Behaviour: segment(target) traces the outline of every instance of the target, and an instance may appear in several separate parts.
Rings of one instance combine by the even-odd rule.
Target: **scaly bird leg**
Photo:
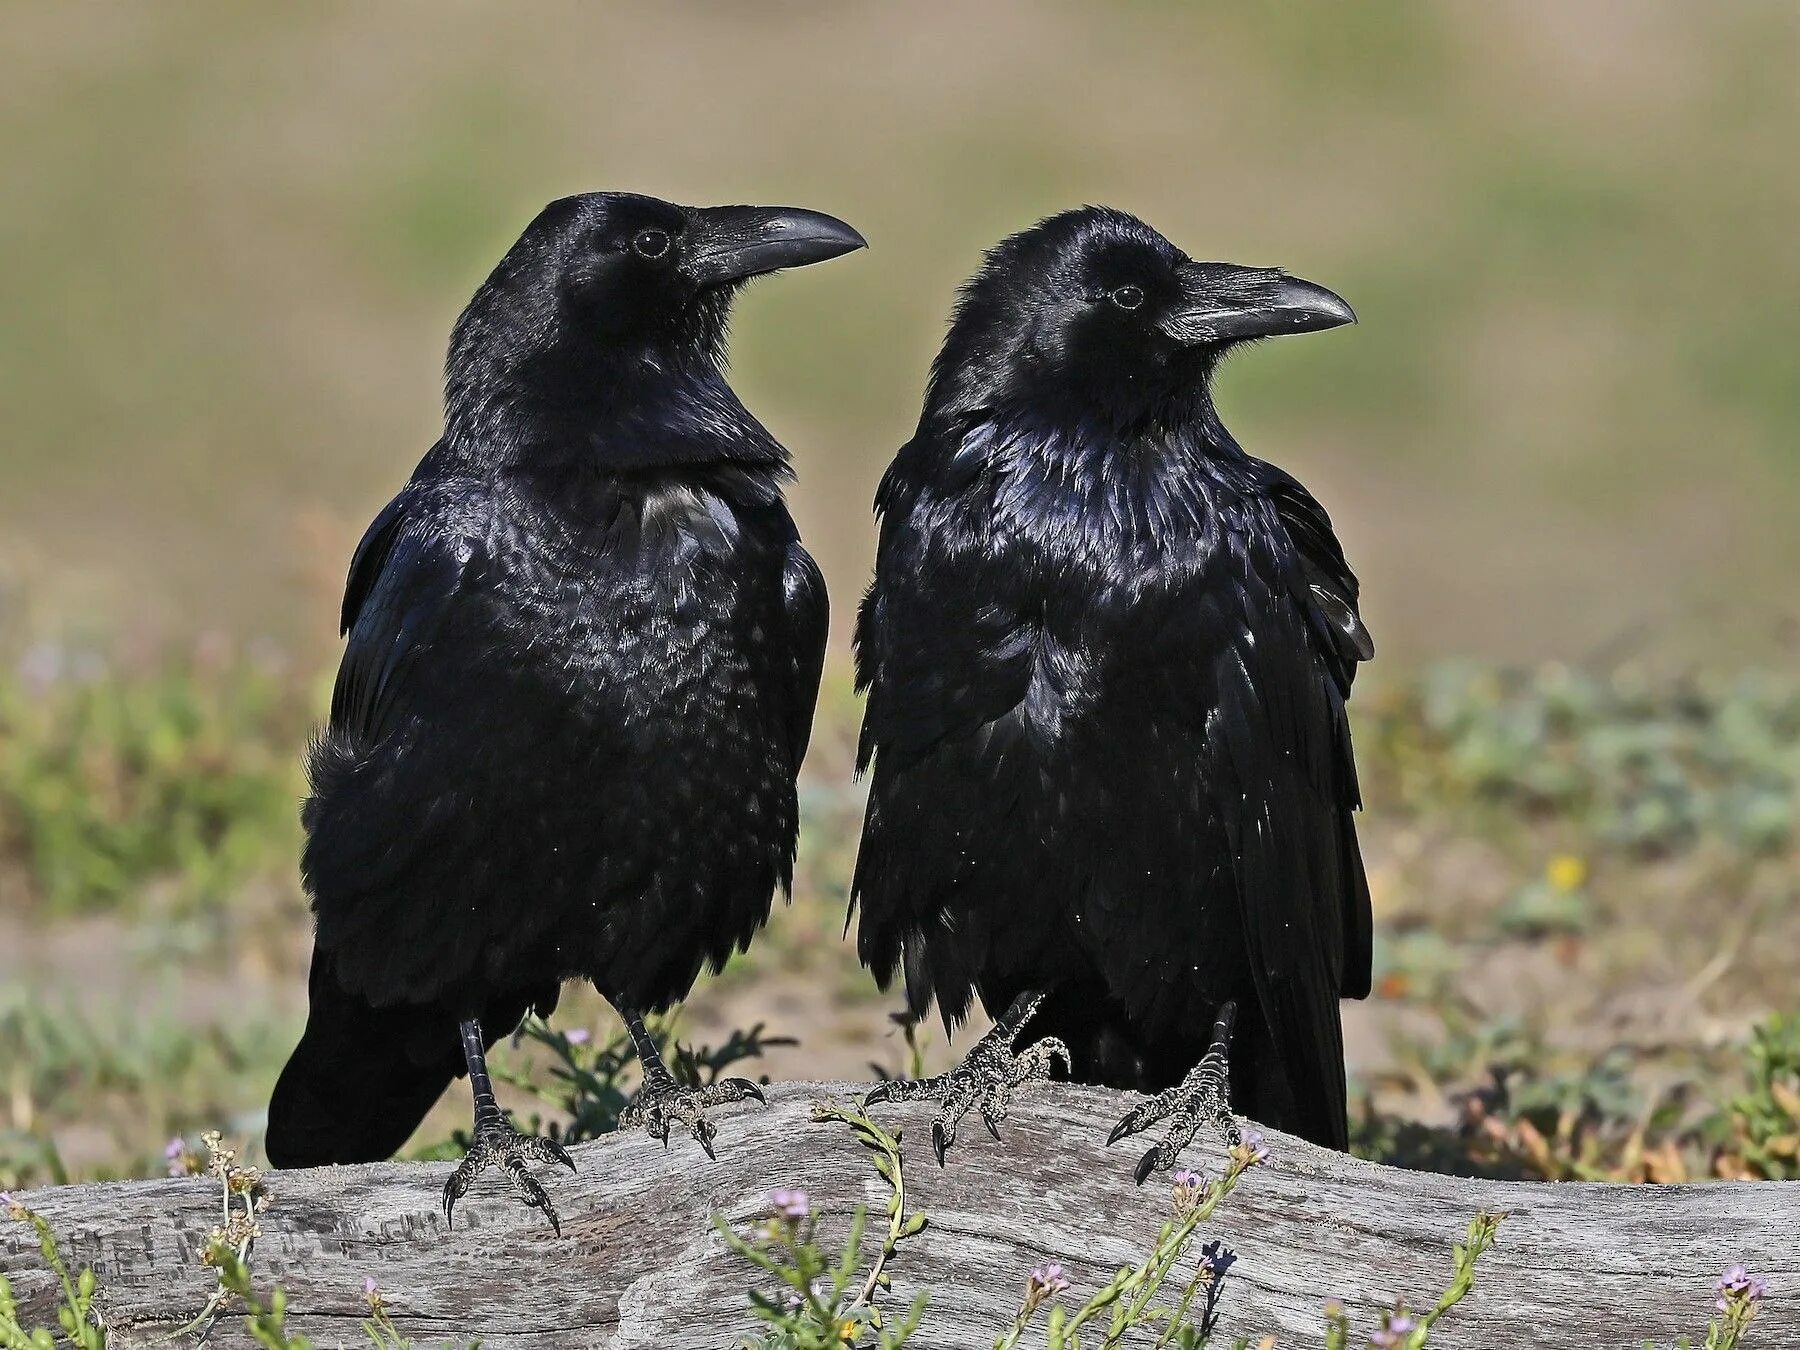
[[[705,1115],[705,1107],[749,1099],[767,1103],[760,1085],[746,1078],[729,1078],[696,1090],[678,1086],[638,1014],[626,1012],[625,1021],[643,1069],[643,1082],[636,1096],[619,1117],[620,1129],[641,1127],[667,1146],[672,1123],[681,1123],[711,1158],[716,1158],[713,1145],[717,1129]]]
[[[474,1129],[470,1149],[446,1183],[442,1195],[447,1225],[453,1224],[453,1207],[467,1192],[477,1177],[491,1166],[502,1167],[514,1191],[524,1203],[543,1212],[560,1237],[559,1217],[543,1187],[530,1175],[526,1160],[559,1163],[574,1171],[576,1166],[560,1144],[549,1137],[523,1135],[511,1126],[499,1108],[485,1062],[485,1047],[479,1022],[471,1018],[458,1025],[474,1100]]]
[[[1142,1156],[1135,1168],[1135,1179],[1140,1186],[1153,1172],[1170,1170],[1179,1154],[1205,1124],[1217,1132],[1229,1147],[1236,1147],[1242,1138],[1229,1106],[1229,1043],[1236,1012],[1236,1003],[1227,1000],[1219,1009],[1210,1049],[1181,1083],[1150,1098],[1125,1116],[1108,1136],[1108,1146],[1167,1118],[1171,1122],[1161,1141]]]
[[[878,1085],[863,1097],[863,1108],[881,1102],[926,1099],[941,1103],[932,1127],[934,1153],[943,1167],[947,1150],[954,1143],[958,1124],[971,1108],[977,1108],[991,1136],[999,1138],[998,1124],[1007,1117],[1012,1092],[1024,1082],[1049,1078],[1052,1064],[1060,1058],[1066,1072],[1070,1066],[1070,1053],[1064,1042],[1054,1037],[1044,1039],[1015,1054],[1013,1043],[1046,996],[1029,990],[1018,997],[990,1031],[979,1040],[960,1065],[944,1074],[917,1080],[895,1080]]]

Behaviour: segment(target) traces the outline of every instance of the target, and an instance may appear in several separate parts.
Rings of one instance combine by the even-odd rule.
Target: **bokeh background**
[[[1691,1171],[1752,1165],[1729,1114],[1752,1027],[1763,1026],[1775,1079],[1800,1057],[1763,1018],[1800,1005],[1794,986],[1800,531],[1799,11],[1788,5],[1534,0],[1346,5],[917,3],[7,5],[0,13],[0,133],[7,169],[0,228],[0,1141],[0,1181],[152,1168],[168,1133],[217,1125],[248,1135],[299,1017],[307,922],[293,875],[298,753],[331,671],[340,580],[355,538],[437,434],[442,347],[458,308],[534,211],[553,196],[606,186],[695,202],[788,201],[833,211],[868,235],[869,253],[751,288],[735,320],[733,382],[796,456],[795,511],[834,591],[835,672],[812,765],[799,895],[752,957],[705,987],[686,1026],[705,1036],[759,1020],[802,1043],[770,1058],[774,1072],[861,1073],[905,1056],[838,935],[857,818],[844,642],[871,557],[873,484],[910,427],[953,291],[988,243],[1046,213],[1087,200],[1135,210],[1196,255],[1288,267],[1351,298],[1360,327],[1255,349],[1221,376],[1224,413],[1244,444],[1302,477],[1337,518],[1382,652],[1357,700],[1385,964],[1381,997],[1352,1013],[1352,1058],[1376,1150],[1408,1121],[1524,1155],[1638,1175],[1657,1146]]]

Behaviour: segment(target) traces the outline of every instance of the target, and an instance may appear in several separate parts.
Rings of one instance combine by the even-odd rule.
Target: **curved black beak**
[[[726,206],[690,210],[686,270],[697,285],[704,287],[735,282],[783,268],[795,267],[828,260],[867,246],[862,236],[845,222],[826,214],[797,208]]]
[[[1172,337],[1185,344],[1214,343],[1324,330],[1356,322],[1355,312],[1340,296],[1322,286],[1270,269],[1255,269],[1219,263],[1189,263],[1183,270],[1183,294],[1165,315],[1161,326]]]

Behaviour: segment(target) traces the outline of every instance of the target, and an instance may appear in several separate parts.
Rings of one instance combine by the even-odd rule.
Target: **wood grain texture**
[[[745,1293],[760,1274],[726,1250],[708,1220],[715,1211],[742,1228],[762,1217],[771,1189],[805,1187],[834,1236],[855,1204],[883,1205],[887,1193],[847,1127],[810,1121],[809,1102],[854,1091],[844,1084],[779,1084],[767,1105],[721,1108],[717,1163],[683,1137],[665,1149],[641,1135],[615,1136],[575,1148],[579,1174],[542,1172],[564,1217],[560,1240],[490,1172],[458,1208],[455,1231],[446,1231],[438,1199],[449,1164],[388,1164],[269,1174],[274,1200],[253,1260],[259,1289],[279,1282],[290,1294],[290,1326],[324,1346],[362,1346],[363,1278],[376,1277],[401,1328],[421,1344],[680,1350],[722,1350],[751,1328]],[[1276,1333],[1280,1346],[1317,1346],[1324,1301],[1342,1298],[1363,1328],[1398,1296],[1428,1303],[1446,1284],[1452,1244],[1479,1208],[1509,1212],[1470,1298],[1442,1324],[1433,1346],[1635,1350],[1704,1329],[1720,1271],[1741,1260],[1773,1289],[1749,1345],[1800,1348],[1800,1183],[1720,1183],[1671,1187],[1484,1182],[1364,1164],[1270,1131],[1271,1163],[1250,1173],[1207,1230],[1238,1251],[1225,1303],[1228,1333]],[[905,1131],[909,1197],[931,1226],[904,1245],[892,1267],[895,1309],[926,1288],[932,1296],[919,1347],[986,1347],[1016,1309],[1028,1270],[1047,1259],[1064,1264],[1080,1298],[1144,1254],[1169,1211],[1167,1183],[1131,1184],[1132,1142],[1105,1150],[1106,1132],[1134,1099],[1106,1090],[1058,1085],[1023,1092],[998,1144],[971,1124],[940,1172],[929,1151],[929,1105],[877,1107],[882,1122]],[[215,1181],[191,1178],[47,1189],[19,1197],[51,1221],[70,1256],[96,1269],[115,1346],[148,1346],[193,1315],[213,1285],[198,1257],[218,1213]],[[0,1222],[0,1263],[28,1308],[48,1321],[55,1294],[25,1226]],[[223,1321],[210,1345],[251,1345],[239,1323]],[[1189,1155],[1219,1163],[1215,1149],[1196,1146]]]

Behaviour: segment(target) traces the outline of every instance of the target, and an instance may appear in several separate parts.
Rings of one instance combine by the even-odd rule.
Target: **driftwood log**
[[[771,1089],[769,1105],[720,1108],[717,1163],[684,1137],[665,1150],[641,1134],[613,1136],[575,1149],[579,1174],[544,1174],[564,1217],[560,1239],[491,1172],[461,1204],[448,1232],[438,1202],[448,1164],[391,1164],[269,1174],[273,1198],[253,1260],[257,1288],[286,1288],[292,1329],[327,1347],[363,1345],[364,1277],[375,1277],[400,1328],[422,1346],[727,1348],[753,1328],[745,1291],[768,1280],[725,1247],[709,1221],[715,1212],[745,1230],[764,1216],[772,1189],[804,1187],[833,1237],[857,1203],[879,1212],[889,1194],[847,1127],[810,1121],[809,1102],[853,1091],[845,1084],[784,1084]],[[1750,1346],[1800,1348],[1800,1183],[1721,1183],[1671,1187],[1487,1182],[1408,1172],[1353,1160],[1271,1132],[1272,1161],[1248,1174],[1209,1227],[1239,1254],[1226,1293],[1223,1329],[1231,1335],[1275,1334],[1281,1347],[1319,1346],[1324,1302],[1340,1298],[1364,1331],[1397,1297],[1428,1305],[1448,1280],[1452,1244],[1478,1209],[1507,1211],[1496,1247],[1481,1261],[1474,1292],[1433,1334],[1434,1347],[1660,1348],[1705,1327],[1720,1271],[1740,1260],[1772,1286]],[[974,1121],[940,1171],[930,1151],[928,1105],[876,1107],[884,1126],[904,1131],[909,1208],[929,1214],[929,1228],[899,1248],[887,1301],[897,1313],[923,1288],[931,1295],[920,1347],[987,1347],[1014,1313],[1032,1267],[1060,1260],[1079,1299],[1146,1254],[1169,1210],[1167,1181],[1134,1187],[1130,1169],[1142,1146],[1102,1147],[1109,1128],[1132,1101],[1124,1094],[1061,1085],[1025,1091],[996,1144]],[[198,1259],[219,1212],[216,1180],[198,1177],[38,1190],[18,1197],[49,1220],[73,1261],[95,1268],[112,1345],[155,1343],[202,1307],[215,1281]],[[0,1222],[0,1263],[25,1306],[53,1324],[54,1290],[25,1225]],[[225,1348],[252,1344],[238,1319],[222,1318],[208,1344]],[[1215,1146],[1189,1150],[1217,1167]]]

